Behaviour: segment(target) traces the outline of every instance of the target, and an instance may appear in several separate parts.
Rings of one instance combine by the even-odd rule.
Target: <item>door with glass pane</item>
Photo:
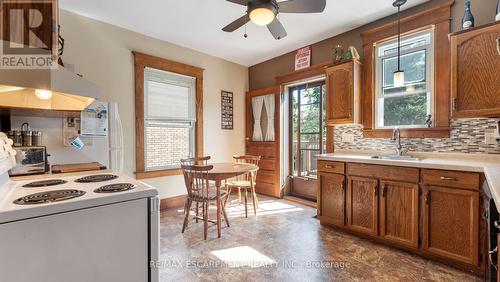
[[[289,89],[289,109],[290,115],[289,132],[290,152],[289,154],[291,183],[290,190],[291,195],[313,200],[316,200],[317,190],[317,164],[316,155],[320,154],[326,151],[326,106],[325,102],[326,90],[325,81],[318,81],[320,82],[309,83],[293,87]]]
[[[246,154],[262,156],[259,165],[259,171],[257,172],[256,187],[257,193],[263,194],[275,197],[281,197],[280,172],[280,113],[280,87],[270,87],[249,91],[246,96]]]

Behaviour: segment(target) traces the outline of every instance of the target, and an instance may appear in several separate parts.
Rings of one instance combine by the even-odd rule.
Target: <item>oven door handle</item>
[[[498,252],[498,248],[496,246],[494,249],[488,252],[489,260],[491,266],[497,271],[498,271],[498,266],[493,263],[492,256]]]

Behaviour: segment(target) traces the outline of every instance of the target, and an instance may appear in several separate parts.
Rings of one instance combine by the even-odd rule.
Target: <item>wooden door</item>
[[[423,225],[422,229],[423,241],[423,248],[429,253],[457,261],[477,266],[478,264],[478,234],[479,206],[479,193],[476,191],[460,190],[462,189],[431,186],[425,186],[423,190]]]
[[[364,233],[377,236],[378,232],[378,179],[350,176],[348,179],[348,186],[346,206],[347,212],[347,226],[351,229]]]
[[[500,23],[495,23],[487,26],[469,31],[456,33],[451,36],[451,57],[452,64],[451,71],[452,110],[452,114],[454,118],[496,117],[500,117],[500,71],[500,29]]]
[[[345,220],[345,176],[340,174],[324,173],[318,173],[320,187],[318,188],[321,192],[318,201],[318,211],[321,221],[338,226],[344,226]]]
[[[418,213],[419,201],[418,192],[419,186],[417,184],[389,181],[381,181],[382,192],[380,198],[380,234],[382,238],[393,243],[409,247],[418,248]]]
[[[327,102],[327,124],[349,123],[353,122],[354,85],[353,76],[354,66],[353,61],[333,66],[326,70],[327,80]]]
[[[268,87],[247,92],[246,97],[246,136],[245,140],[246,144],[246,154],[253,155],[258,155],[262,157],[259,163],[259,170],[257,174],[256,185],[256,189],[257,193],[275,197],[281,197],[280,178],[280,100],[280,87]],[[274,141],[253,141],[254,118],[253,115],[252,101],[253,97],[266,96],[268,95],[274,95],[275,99],[274,124]]]

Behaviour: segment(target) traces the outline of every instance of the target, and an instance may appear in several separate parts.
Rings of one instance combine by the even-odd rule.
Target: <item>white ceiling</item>
[[[247,27],[248,39],[243,37],[244,27],[232,33],[222,32],[221,28],[244,14],[245,7],[222,0],[67,0],[60,0],[60,8],[73,12],[189,48],[246,66],[251,66],[310,44],[333,36],[394,13],[395,9],[392,5],[392,0],[375,0],[339,1],[327,0],[326,10],[320,14],[280,14],[279,18],[288,32],[288,36],[280,40],[275,40],[266,28],[249,23]],[[406,9],[429,0],[409,0],[404,7]]]

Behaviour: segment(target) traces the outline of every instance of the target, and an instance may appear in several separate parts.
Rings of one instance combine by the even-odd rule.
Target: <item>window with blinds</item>
[[[196,109],[196,98],[195,78],[174,73],[151,68],[145,68],[144,75],[144,80],[145,110],[144,108],[145,143],[144,147],[145,153],[145,171],[170,169],[180,167],[180,159],[190,157],[195,155],[194,149],[195,137]]]

